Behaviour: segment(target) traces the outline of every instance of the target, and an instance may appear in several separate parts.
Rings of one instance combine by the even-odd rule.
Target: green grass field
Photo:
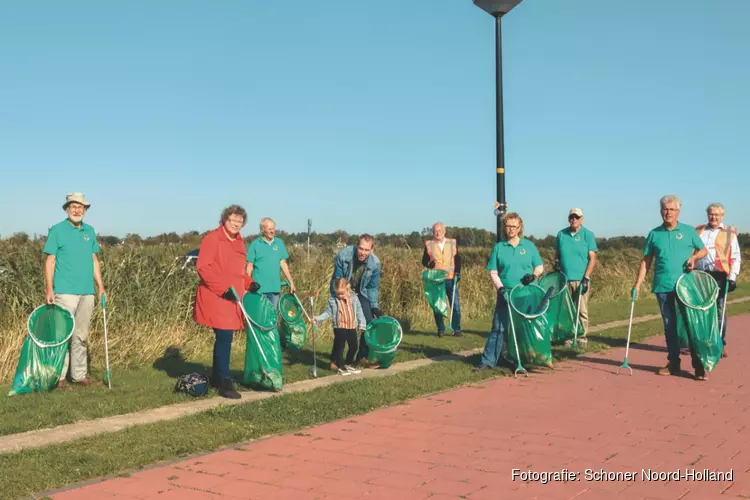
[[[113,382],[112,391],[105,387],[75,388],[70,392],[56,391],[35,393],[5,398],[5,404],[0,407],[0,435],[4,435],[60,425],[88,419],[127,413],[184,401],[187,397],[172,392],[177,375],[194,371],[210,374],[211,354],[208,350],[184,357],[177,346],[167,348],[164,356],[158,358],[151,363],[135,367],[115,369],[112,374]],[[434,329],[406,331],[394,363],[457,352],[484,346],[491,320],[489,316],[484,320],[464,323],[465,337],[437,337]],[[313,358],[310,341],[306,348],[296,353],[284,352],[283,376],[285,384],[312,378],[311,370]],[[617,320],[627,319],[629,312],[629,301],[592,303],[591,312],[593,324],[601,324]],[[231,369],[235,380],[241,380],[244,366],[245,348],[244,335],[237,334],[233,345]],[[328,337],[316,343],[318,376],[333,376],[329,369],[331,342]],[[655,300],[650,297],[638,301],[636,315],[654,314],[658,312]],[[99,365],[93,369],[93,377],[104,381],[104,373]],[[7,394],[11,384],[2,384],[0,394]]]
[[[0,490],[7,499],[27,498],[31,494],[56,488],[95,477],[114,474],[160,461],[171,460],[268,435],[301,430],[310,426],[354,416],[420,396],[499,376],[512,376],[508,370],[500,368],[476,373],[471,369],[480,357],[476,355],[463,360],[441,362],[390,377],[356,380],[303,393],[296,393],[234,406],[222,407],[173,421],[139,426],[115,433],[0,456]],[[624,345],[627,328],[618,327],[590,335],[588,352]],[[633,326],[632,341],[638,341],[660,333],[661,325],[659,320]],[[728,306],[728,314],[742,314],[750,312],[750,301]],[[554,352],[557,359],[568,358],[577,354],[573,349],[555,348]],[[470,343],[482,342],[481,336],[473,336],[463,339],[448,339]]]

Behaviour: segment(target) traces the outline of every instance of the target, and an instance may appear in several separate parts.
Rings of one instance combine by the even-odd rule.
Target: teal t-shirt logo
[[[521,255],[525,255],[526,253],[526,249],[524,248],[522,248],[519,253]]]
[[[683,235],[682,233],[678,233],[676,236],[677,241],[678,240],[682,240],[683,239]]]

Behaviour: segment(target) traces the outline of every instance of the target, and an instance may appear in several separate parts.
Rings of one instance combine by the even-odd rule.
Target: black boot
[[[225,379],[221,381],[221,385],[218,391],[219,395],[225,398],[232,399],[238,399],[242,397],[235,389],[233,383],[231,379]]]

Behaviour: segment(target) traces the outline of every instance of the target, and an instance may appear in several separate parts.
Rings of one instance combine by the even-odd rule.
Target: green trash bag
[[[526,286],[517,285],[510,292],[507,299],[510,309],[510,328],[508,339],[507,359],[515,363],[520,356],[521,364],[551,365],[552,359],[550,334],[551,330],[551,325],[546,316],[549,306],[549,298],[555,290],[548,287],[547,291],[534,284]],[[516,339],[518,344],[518,351],[516,351]]]
[[[397,350],[403,335],[401,326],[396,319],[388,316],[382,316],[375,319],[368,324],[365,331],[365,340],[369,348],[369,353],[368,360],[379,364],[381,368],[387,368],[391,366]]]
[[[429,304],[435,313],[448,318],[450,308],[448,302],[445,283],[448,273],[443,270],[433,270],[423,270],[422,277],[425,295]]]
[[[279,310],[281,318],[280,330],[284,347],[296,351],[301,349],[305,346],[307,329],[304,319],[302,306],[294,295],[289,293],[281,294],[279,301]]]
[[[678,280],[676,285],[677,309],[677,326],[678,332],[691,340],[699,358],[707,372],[712,371],[720,361],[723,344],[718,319],[717,300],[719,293],[718,284],[712,276],[705,272],[696,270],[682,275]]]
[[[258,385],[264,388],[279,391],[283,389],[282,372],[282,355],[280,337],[277,326],[277,318],[276,311],[270,301],[260,294],[247,292],[242,299],[243,308],[247,315],[246,320],[247,341],[243,382],[247,385]]]
[[[540,280],[539,285],[543,290],[547,290],[551,287],[553,291],[549,299],[549,305],[545,315],[550,325],[551,343],[562,343],[568,340],[573,340],[576,327],[576,317],[577,309],[570,292],[565,274],[560,271],[554,271],[544,275]],[[578,328],[578,336],[583,336],[583,327],[579,321]]]
[[[44,304],[35,309],[28,318],[28,334],[23,343],[17,368],[9,396],[37,391],[49,391],[55,387],[62,375],[62,370],[75,324],[73,315],[66,309],[57,305],[48,305]]]

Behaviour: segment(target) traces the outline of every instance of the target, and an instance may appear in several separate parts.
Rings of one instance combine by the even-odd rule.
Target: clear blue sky
[[[410,232],[442,219],[447,224],[495,229],[494,20],[467,0],[296,1],[266,0],[158,0],[38,2],[0,0],[0,178],[2,182],[0,236],[19,231],[41,234],[65,216],[60,207],[68,191],[83,191],[94,204],[86,219],[102,234],[181,232],[214,228],[222,207],[237,202],[250,212],[246,234],[256,232],[259,218],[271,215],[283,231],[304,231],[309,217],[319,232]],[[507,187],[508,207],[524,216],[527,232],[540,237],[564,227],[568,210],[576,205],[586,212],[586,223],[597,235],[644,234],[659,223],[658,198],[671,192],[683,197],[682,221],[700,224],[707,203],[721,200],[729,209],[726,221],[750,231],[748,117],[750,113],[749,0],[526,0],[503,19]]]

